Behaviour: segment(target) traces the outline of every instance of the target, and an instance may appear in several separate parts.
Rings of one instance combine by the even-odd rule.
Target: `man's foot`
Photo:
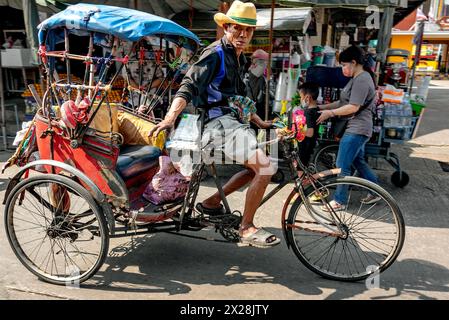
[[[370,194],[368,194],[365,198],[361,199],[361,203],[363,204],[367,204],[368,205],[376,203],[382,199],[381,197],[376,195]]]
[[[205,207],[202,203],[198,203],[196,206],[196,208],[200,213],[211,216],[215,216],[224,215],[226,214],[226,210],[224,209],[223,205],[220,204],[220,206],[216,208],[211,208]]]
[[[268,248],[273,247],[277,245],[281,242],[275,235],[262,228],[252,228],[257,231],[251,232],[240,231],[241,234],[240,239],[240,246],[251,246],[259,248]]]

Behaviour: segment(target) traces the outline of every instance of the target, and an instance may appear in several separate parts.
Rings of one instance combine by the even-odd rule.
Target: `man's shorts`
[[[258,148],[258,144],[255,132],[251,129],[249,124],[244,124],[238,121],[236,117],[232,114],[228,114],[214,119],[205,125],[202,141],[202,145],[207,150],[213,150],[213,158],[216,163],[235,163],[244,164],[249,160],[254,157]]]

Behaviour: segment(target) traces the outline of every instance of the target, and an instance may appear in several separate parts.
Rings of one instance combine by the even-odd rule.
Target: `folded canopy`
[[[62,29],[65,28],[74,33],[91,32],[95,32],[112,35],[124,40],[133,42],[147,36],[157,36],[162,35],[167,39],[178,44],[183,44],[184,47],[195,50],[199,43],[199,39],[195,34],[179,25],[167,19],[154,15],[132,9],[102,5],[78,4],[69,7],[63,11],[50,17],[39,25],[39,40],[42,45],[46,42],[46,38],[52,36],[59,39],[64,39],[61,37]]]

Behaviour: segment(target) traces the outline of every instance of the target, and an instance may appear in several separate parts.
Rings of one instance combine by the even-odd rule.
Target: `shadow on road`
[[[167,293],[172,296],[189,293],[193,286],[205,285],[222,286],[261,284],[276,284],[313,299],[330,290],[332,292],[327,299],[340,299],[353,298],[365,293],[369,290],[365,282],[349,283],[328,280],[320,277],[303,266],[292,251],[288,251],[284,243],[279,247],[265,250],[250,248],[238,248],[234,245],[188,239],[164,234],[153,236],[144,236],[127,241],[112,249],[103,269],[92,279],[82,286],[87,289],[122,292],[147,293]],[[431,299],[422,292],[449,292],[449,270],[443,266],[422,260],[407,259],[396,261],[390,269],[380,275],[380,288],[392,292],[382,296],[377,296],[373,299],[395,298],[405,293],[411,294],[413,298]],[[262,298],[257,296],[255,289],[249,299],[272,299],[283,298],[275,292],[266,292]],[[277,236],[281,236],[279,229],[271,229]],[[218,299],[228,299],[233,298],[224,294]],[[246,290],[253,290],[248,285]],[[217,299],[217,295],[209,298]]]

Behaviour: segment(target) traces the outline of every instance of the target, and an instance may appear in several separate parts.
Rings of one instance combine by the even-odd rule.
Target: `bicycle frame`
[[[314,221],[329,230],[329,232],[319,231],[328,235],[336,237],[346,237],[346,232],[339,226],[343,223],[325,198],[322,200],[324,205],[328,207],[330,211],[330,217],[326,217],[314,211],[309,202],[305,194],[305,188],[311,185],[319,194],[319,187],[323,186],[319,180],[340,174],[340,169],[335,169],[313,174],[302,164],[296,151],[288,151],[288,140],[280,141],[291,172],[291,178],[277,184],[277,186],[262,199],[259,208],[273,197],[287,185],[294,181],[295,185],[294,189],[287,198],[281,216],[284,235],[287,228],[293,228],[298,226],[286,224],[286,215],[291,199],[298,193],[305,205],[307,211]],[[196,167],[192,176],[193,182],[191,183],[192,189],[192,195],[189,191],[187,196],[179,218],[179,229],[181,229],[185,215],[188,211],[193,212],[200,185],[200,179],[207,165],[203,162]],[[216,186],[227,214],[232,214],[229,203],[226,198],[223,187],[218,178],[216,168],[213,162],[209,167]],[[265,144],[272,144],[280,140],[276,139]],[[302,176],[298,178],[298,170],[303,172]]]

